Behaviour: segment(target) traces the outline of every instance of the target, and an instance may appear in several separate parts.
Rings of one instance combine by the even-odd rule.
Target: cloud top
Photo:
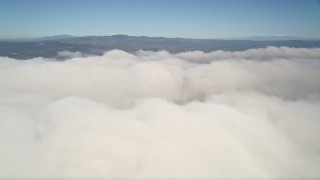
[[[277,48],[270,47],[262,49],[254,49],[238,52],[215,51],[210,53],[194,52],[171,54],[165,51],[156,52],[140,51],[132,54],[118,50],[109,51],[102,56],[85,56],[64,51],[63,54],[73,58],[65,61],[39,58],[23,61],[0,57],[0,177],[25,177],[106,178],[110,177],[151,178],[155,177],[206,178],[308,178],[319,177],[320,162],[319,123],[320,108],[320,49]]]

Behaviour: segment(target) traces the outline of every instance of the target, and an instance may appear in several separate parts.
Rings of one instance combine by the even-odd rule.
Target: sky
[[[98,35],[107,35],[122,34],[138,36],[186,37],[187,38],[237,38],[255,36],[270,36],[281,35],[320,39],[320,2],[317,0],[160,0],[56,0],[52,1],[46,0],[0,0],[0,39],[23,38],[29,38],[65,34],[77,36]]]

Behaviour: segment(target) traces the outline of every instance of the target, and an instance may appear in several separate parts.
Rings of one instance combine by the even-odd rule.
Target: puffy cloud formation
[[[21,177],[108,178],[113,177],[136,178],[309,178],[320,176],[320,49],[268,48],[262,49],[253,49],[241,52],[230,52],[218,51],[209,53],[191,52],[172,54],[164,51],[156,52],[139,51],[133,54],[117,50],[107,52],[102,56],[72,58],[66,61],[39,58],[22,61],[1,57],[0,63],[0,177]]]

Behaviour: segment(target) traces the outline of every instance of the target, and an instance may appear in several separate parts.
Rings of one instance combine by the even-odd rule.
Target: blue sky
[[[235,38],[253,36],[283,35],[314,38],[320,38],[320,4],[318,0],[0,0],[0,38],[27,38],[61,34],[66,34],[78,36],[95,35],[110,35],[119,34],[172,37],[205,38]]]

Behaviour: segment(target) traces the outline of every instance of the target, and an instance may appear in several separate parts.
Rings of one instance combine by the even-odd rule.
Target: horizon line
[[[316,41],[320,40],[320,37],[316,38],[306,37],[295,36],[285,35],[278,35],[280,34],[274,35],[257,35],[238,37],[222,37],[202,38],[193,37],[171,36],[158,36],[138,35],[133,35],[123,34],[119,33],[121,34],[103,35],[83,35],[79,36],[75,35],[65,34],[47,35],[35,37],[26,37],[6,38],[0,38],[0,42],[5,40],[9,41],[28,40],[34,40],[44,38],[49,38],[61,36],[69,36],[70,38],[87,37],[107,37],[118,36],[139,37],[145,37],[158,38],[179,39],[184,39],[205,40],[253,40],[253,38],[290,38],[287,40],[307,40]],[[263,41],[263,39],[261,40],[256,40],[259,41]]]

